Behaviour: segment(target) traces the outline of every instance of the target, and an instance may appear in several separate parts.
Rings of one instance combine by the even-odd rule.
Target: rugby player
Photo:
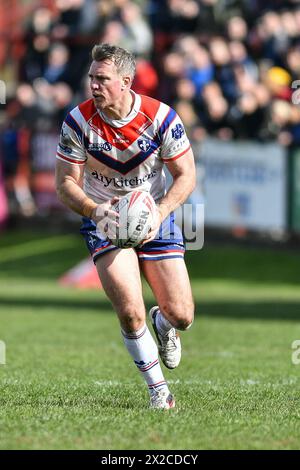
[[[150,406],[154,409],[167,409],[175,407],[175,400],[164,377],[158,357],[158,351],[164,365],[170,369],[177,368],[181,357],[181,344],[177,330],[186,330],[192,325],[194,314],[194,305],[190,283],[184,259],[184,244],[181,230],[175,225],[173,211],[185,202],[195,186],[195,169],[193,153],[183,125],[176,112],[167,105],[149,97],[136,94],[131,88],[135,73],[135,60],[132,54],[122,48],[107,44],[95,45],[92,51],[92,62],[88,72],[92,97],[74,108],[67,116],[63,124],[57,151],[56,184],[58,197],[68,207],[83,217],[82,233],[95,263],[102,285],[118,316],[125,345],[148,386],[150,397]],[[120,249],[113,245],[107,236],[107,219],[112,227],[118,225],[118,216],[112,205],[121,197],[133,190],[147,190],[153,197],[157,206],[156,216],[151,230],[141,245],[134,249]],[[150,309],[149,315],[157,343],[154,340],[146,324],[146,313],[142,292],[141,271],[155,295],[157,305]],[[172,186],[166,191],[164,167],[167,167],[173,178]]]

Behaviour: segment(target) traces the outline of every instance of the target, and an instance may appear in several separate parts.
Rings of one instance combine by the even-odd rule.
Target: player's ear
[[[130,87],[131,83],[131,81],[132,81],[130,76],[123,76],[123,83],[121,88],[122,88],[123,91],[126,88]]]

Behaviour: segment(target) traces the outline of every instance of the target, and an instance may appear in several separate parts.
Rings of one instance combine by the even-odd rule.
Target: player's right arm
[[[56,190],[59,200],[65,205],[75,212],[81,215],[93,219],[97,224],[104,219],[111,218],[112,220],[116,219],[117,214],[111,207],[115,200],[108,201],[98,204],[86,195],[82,187],[85,166],[87,158],[81,140],[80,129],[78,125],[74,125],[74,120],[70,114],[63,124],[57,151],[56,168]]]
[[[93,219],[96,223],[103,222],[110,220],[110,224],[114,224],[117,217],[118,219],[118,213],[113,210],[111,206],[119,199],[115,198],[100,204],[98,204],[86,195],[81,186],[82,184],[84,169],[83,165],[72,165],[57,159],[56,168],[56,190],[59,200],[65,205],[75,212],[83,216]],[[101,229],[105,232],[105,223]]]
[[[69,164],[69,163],[57,159],[56,162],[56,176],[55,174],[57,196],[62,203],[77,213],[88,218],[93,218],[94,212],[99,205],[85,194],[82,188],[82,184],[84,172],[84,165]]]

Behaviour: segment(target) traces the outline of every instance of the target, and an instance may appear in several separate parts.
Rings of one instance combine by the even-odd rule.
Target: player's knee
[[[176,321],[175,328],[182,331],[186,330],[190,328],[193,322],[193,318],[187,317],[183,318],[181,318]]]
[[[128,308],[123,308],[122,311],[119,316],[122,329],[128,333],[137,331],[142,327],[145,322],[145,315],[143,311],[143,310],[136,309],[138,308],[132,306],[132,307],[128,306]]]
[[[194,316],[194,306],[195,305],[191,304],[181,305],[169,305],[165,307],[164,311],[169,320],[176,329],[181,330],[186,330],[190,328],[193,322]]]

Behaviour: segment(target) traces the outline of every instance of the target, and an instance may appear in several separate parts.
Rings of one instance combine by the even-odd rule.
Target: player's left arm
[[[185,202],[194,189],[196,184],[196,173],[194,157],[192,149],[190,147],[185,154],[176,159],[165,161],[165,163],[173,178],[173,182],[166,194],[161,200],[157,206],[157,216],[152,228],[144,242],[145,243],[154,239],[158,229],[163,220],[172,212]]]
[[[167,193],[160,202],[157,207],[161,217],[161,222],[172,212],[185,202],[194,189],[196,184],[196,173],[194,157],[191,147],[184,155],[177,159],[171,160],[165,163],[173,178],[173,182]]]

